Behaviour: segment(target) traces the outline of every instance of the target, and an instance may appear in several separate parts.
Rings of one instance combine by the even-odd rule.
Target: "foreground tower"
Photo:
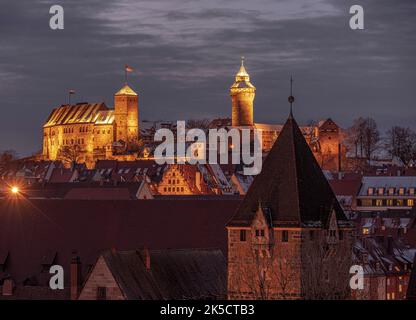
[[[239,70],[235,77],[235,81],[230,89],[230,93],[232,101],[232,126],[253,126],[253,103],[254,101],[256,88],[254,86],[250,81],[250,78],[244,66],[244,57],[242,57],[241,65]]]
[[[330,186],[311,151],[291,112],[281,132],[264,162],[262,171],[256,177],[231,221],[227,224],[228,236],[228,299],[344,299],[349,297],[349,270],[351,263],[352,227],[349,223]],[[294,99],[291,94],[289,101],[292,106]]]
[[[116,127],[116,142],[121,140],[128,143],[136,143],[138,140],[138,134],[139,130],[138,121],[138,94],[129,87],[127,83],[114,95],[114,107]]]

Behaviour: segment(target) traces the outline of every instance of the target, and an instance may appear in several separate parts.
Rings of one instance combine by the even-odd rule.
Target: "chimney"
[[[3,283],[2,290],[2,295],[5,296],[12,296],[13,294],[14,287],[14,283],[12,279],[5,279]]]
[[[387,254],[391,255],[392,253],[393,255],[393,238],[392,236],[388,236],[387,238],[387,242],[386,246]]]
[[[70,267],[70,299],[73,300],[77,300],[80,291],[81,281],[81,264],[80,257],[78,256],[76,251],[72,251],[72,257]]]
[[[340,142],[338,145],[338,171],[341,172],[342,170],[342,147]]]
[[[146,269],[147,270],[149,271],[151,267],[151,262],[149,249],[146,246],[143,251],[143,257]]]

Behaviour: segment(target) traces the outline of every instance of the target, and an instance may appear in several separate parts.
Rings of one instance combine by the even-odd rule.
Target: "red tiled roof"
[[[336,195],[345,195],[354,196],[358,195],[359,190],[361,185],[361,180],[329,180],[329,183],[333,191]]]
[[[327,222],[331,210],[335,211],[337,220],[345,221],[346,217],[306,141],[295,120],[290,116],[286,122],[280,134],[263,164],[262,171],[256,176],[245,197],[232,220],[230,221],[229,226],[245,226],[250,225],[260,204],[271,211],[271,215],[274,225],[287,224],[298,226],[305,222],[314,221],[320,221],[324,226]]]
[[[225,254],[227,249],[227,233],[225,227],[241,200],[184,200],[180,201],[168,200],[51,200],[8,199],[0,201],[0,254],[9,252],[9,260],[7,264],[7,271],[15,281],[20,282],[33,275],[40,273],[42,258],[47,252],[57,252],[56,262],[64,267],[65,271],[68,275],[72,251],[77,250],[82,262],[93,261],[103,249],[115,248],[119,250],[128,250],[144,247],[151,249],[178,248],[220,248]]]
[[[108,199],[115,200],[131,200],[130,191],[128,188],[100,188],[96,187],[94,188],[74,188],[68,191],[64,198],[67,199],[90,200],[104,200]]]

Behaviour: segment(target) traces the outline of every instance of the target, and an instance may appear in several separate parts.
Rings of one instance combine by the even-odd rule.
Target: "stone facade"
[[[339,299],[349,297],[348,281],[349,269],[351,265],[351,258],[352,228],[339,230],[336,226],[333,233],[332,228],[269,228],[263,215],[259,210],[250,228],[228,228],[228,299],[240,299]]]
[[[43,159],[48,160],[63,160],[67,162],[74,161],[84,163],[91,167],[96,160],[107,159],[128,159],[132,157],[126,153],[132,145],[137,144],[139,139],[138,110],[138,95],[126,84],[120,91],[115,94],[114,109],[110,109],[103,103],[94,104],[86,103],[81,103],[74,105],[63,105],[53,110],[43,127]],[[122,154],[115,154],[118,147],[118,152]]]
[[[253,106],[255,96],[255,92],[256,88],[251,84],[249,76],[245,69],[243,60],[241,66],[235,77],[235,81],[230,89],[230,93],[232,101],[232,126],[253,126],[254,123]]]
[[[85,284],[79,296],[78,300],[124,300],[125,298],[122,293],[117,283],[107,265],[104,259],[101,255],[96,263]],[[105,297],[103,294],[105,291]]]

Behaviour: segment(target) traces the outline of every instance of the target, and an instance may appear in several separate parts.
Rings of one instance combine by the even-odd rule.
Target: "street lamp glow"
[[[15,186],[14,185],[11,189],[11,191],[14,195],[15,194],[19,193],[19,188]]]

